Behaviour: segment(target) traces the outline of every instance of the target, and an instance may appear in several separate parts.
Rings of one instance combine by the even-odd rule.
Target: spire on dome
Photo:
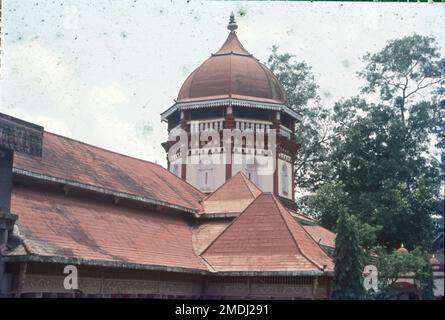
[[[234,13],[233,15],[233,11],[230,16],[230,18],[229,23],[227,27],[230,32],[226,40],[221,48],[214,54],[212,55],[233,54],[244,55],[248,56],[252,56],[242,45],[237,37],[237,35],[235,31],[238,27],[237,22],[236,24]]]
[[[402,243],[400,248],[396,250],[398,251],[396,252],[403,253],[408,253],[408,250],[405,248],[403,243]]]
[[[227,28],[232,32],[234,32],[238,27],[238,25],[236,23],[234,13],[232,12],[230,16],[229,24],[228,24]]]

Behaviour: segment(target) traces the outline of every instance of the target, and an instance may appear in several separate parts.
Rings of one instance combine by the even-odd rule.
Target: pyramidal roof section
[[[230,178],[203,201],[222,200],[243,199],[248,198],[253,199],[260,195],[262,191],[240,171]]]
[[[333,261],[271,193],[261,193],[208,247],[201,255],[216,271],[236,271],[257,272],[276,271],[280,270],[304,273],[319,273],[325,271],[333,271]]]
[[[229,179],[211,194],[203,200],[202,204],[203,210],[200,214],[234,213],[241,213],[254,199],[260,195],[262,191],[241,172],[239,172]]]

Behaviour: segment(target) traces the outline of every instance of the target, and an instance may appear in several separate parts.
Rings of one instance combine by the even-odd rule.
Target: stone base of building
[[[135,298],[168,299],[254,299],[262,300],[277,299],[327,299],[329,295],[331,278],[327,277],[303,276],[225,276],[172,272],[122,269],[87,266],[78,266],[78,290],[68,290],[64,288],[64,280],[66,276],[63,272],[64,265],[55,264],[21,263],[7,264],[6,271],[11,280],[10,291],[2,294],[7,297],[80,298]]]

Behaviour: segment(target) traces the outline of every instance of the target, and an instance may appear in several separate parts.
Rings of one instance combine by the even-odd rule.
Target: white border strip
[[[219,100],[215,100],[192,102],[176,103],[167,110],[161,114],[162,121],[166,121],[167,117],[177,110],[186,110],[202,108],[222,106],[229,105],[247,107],[280,111],[283,111],[299,121],[303,117],[298,113],[294,111],[287,106],[283,104],[271,104],[245,100],[235,99],[221,99]]]

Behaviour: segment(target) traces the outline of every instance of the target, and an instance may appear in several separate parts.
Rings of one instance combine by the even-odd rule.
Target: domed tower
[[[296,122],[300,120],[300,115],[289,108],[284,90],[279,81],[271,71],[243,47],[236,34],[237,25],[232,13],[228,27],[230,33],[221,48],[191,73],[182,86],[173,106],[161,114],[162,120],[168,123],[169,134],[180,128],[187,133],[187,150],[178,152],[168,156],[168,168],[172,172],[204,192],[212,192],[240,170],[264,192],[272,192],[279,196],[290,200],[294,200],[294,159],[298,148],[294,134]],[[210,130],[216,132],[221,139],[216,143],[214,138],[193,142],[193,137]],[[225,132],[242,133],[241,144],[237,146],[234,139],[226,140]],[[168,141],[162,144],[169,154],[175,141]],[[224,152],[224,158],[230,161],[215,161],[215,153]],[[264,158],[273,164],[273,170],[264,170]],[[211,147],[206,140],[215,142]],[[203,158],[213,153],[213,157]],[[253,135],[254,141],[248,140]],[[229,140],[231,145],[225,144]]]

